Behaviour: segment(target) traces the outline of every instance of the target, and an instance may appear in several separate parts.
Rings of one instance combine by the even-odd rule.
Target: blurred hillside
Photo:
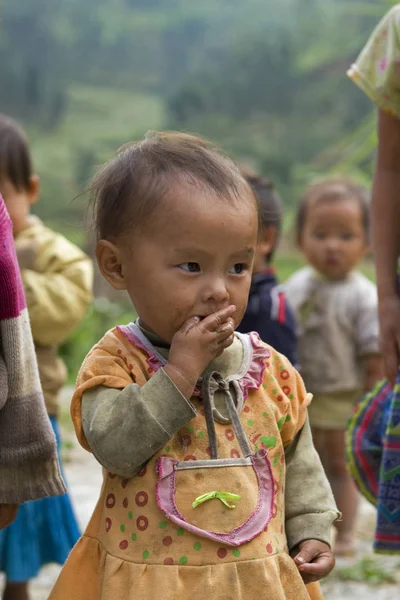
[[[314,173],[336,168],[354,173],[361,179],[369,179],[374,145],[374,127],[370,102],[345,78],[345,70],[355,57],[378,20],[393,1],[309,0],[185,0],[67,0],[60,2],[49,0],[3,0],[0,43],[0,110],[18,118],[28,130],[32,143],[36,168],[42,180],[42,195],[36,211],[49,222],[82,243],[82,219],[84,199],[80,194],[97,165],[110,157],[121,144],[142,135],[150,128],[178,128],[201,133],[214,139],[236,158],[258,169],[276,181],[288,206],[293,205],[300,188]]]

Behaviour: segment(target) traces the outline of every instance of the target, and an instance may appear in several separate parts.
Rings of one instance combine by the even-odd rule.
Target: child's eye
[[[195,262],[187,262],[179,265],[180,268],[185,271],[192,273],[197,273],[201,271],[199,263]]]
[[[353,233],[347,232],[343,232],[341,235],[341,239],[345,241],[347,241],[352,240],[354,236]]]
[[[229,273],[237,274],[241,274],[246,268],[248,266],[244,263],[236,263],[229,271]]]
[[[326,237],[324,232],[319,231],[315,231],[314,233],[313,231],[313,236],[315,239],[322,240]]]

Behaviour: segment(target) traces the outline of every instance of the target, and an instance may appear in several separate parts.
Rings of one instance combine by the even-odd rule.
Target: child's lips
[[[340,262],[340,261],[337,257],[329,256],[331,257],[327,257],[326,262],[327,265],[332,267],[339,266]]]

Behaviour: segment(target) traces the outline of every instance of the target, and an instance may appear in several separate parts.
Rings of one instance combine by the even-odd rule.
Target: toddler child
[[[287,301],[284,290],[279,284],[275,271],[272,265],[275,250],[279,240],[282,218],[282,203],[272,183],[267,179],[242,168],[242,174],[250,186],[258,203],[260,218],[260,232],[255,254],[252,278],[247,308],[243,319],[236,330],[244,333],[252,331],[256,331],[262,339],[288,358],[292,364],[296,366],[296,333],[295,318],[292,310]]]
[[[381,363],[377,311],[377,296],[375,286],[355,269],[368,250],[369,222],[368,201],[362,189],[346,179],[327,179],[311,185],[299,205],[297,215],[297,241],[310,266],[302,269],[289,279],[286,288],[298,321],[298,358],[305,384],[315,396],[309,411],[314,441],[332,486],[335,497],[344,518],[336,524],[338,533],[335,550],[338,555],[354,552],[354,525],[357,507],[357,491],[347,471],[344,453],[346,425],[355,404],[366,390],[370,390],[381,376]]]
[[[306,416],[309,399],[301,379],[287,359],[260,341],[257,334],[244,335],[234,332],[245,311],[257,241],[258,219],[255,197],[233,163],[197,137],[176,133],[153,133],[140,142],[128,145],[96,175],[91,190],[98,240],[96,253],[101,273],[115,289],[126,289],[139,316],[138,321],[111,329],[89,352],[80,370],[71,410],[78,438],[104,468],[104,485],[90,524],[69,557],[50,596],[51,600],[108,600],[115,598],[141,600],[205,598],[308,600],[310,596],[303,580],[316,581],[331,570],[334,561],[329,544],[330,527],[337,513],[330,489],[311,441]],[[285,494],[291,498],[291,512],[285,511]],[[313,598],[322,597],[314,582]]]
[[[39,219],[30,214],[31,206],[38,200],[39,188],[39,178],[33,173],[28,143],[25,135],[16,122],[0,114],[0,189],[12,222],[15,245],[25,292],[43,392],[49,417],[59,446],[60,442],[57,418],[59,409],[58,396],[66,377],[65,367],[57,354],[57,348],[84,316],[91,302],[92,270],[91,262],[81,251],[62,236],[45,227]],[[37,575],[41,566],[49,562],[63,564],[79,535],[78,527],[68,494],[52,498],[47,498],[22,505],[14,522],[0,533],[0,570],[7,574],[3,600],[25,600],[28,596],[28,580]]]
[[[399,65],[400,45],[400,4],[396,4],[379,22],[357,60],[348,71],[348,75],[372,100],[378,108],[378,148],[372,200],[375,259],[376,264],[382,351],[385,363],[385,369],[390,385],[385,382],[364,400],[352,421],[348,452],[352,472],[361,490],[377,507],[377,523],[374,541],[374,551],[391,554],[400,553],[400,508],[399,479],[400,459],[399,442],[400,420],[400,303],[397,281],[398,261],[400,254],[400,204],[399,200],[400,178],[400,73]]]

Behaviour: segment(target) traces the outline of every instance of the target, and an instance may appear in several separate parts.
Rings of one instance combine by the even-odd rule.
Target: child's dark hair
[[[0,178],[8,179],[18,191],[27,190],[30,188],[30,181],[32,174],[32,161],[27,138],[24,132],[17,122],[3,114],[0,114]]]
[[[243,167],[241,167],[241,174],[250,186],[256,199],[258,205],[260,224],[261,228],[275,227],[277,231],[277,243],[281,229],[283,214],[283,207],[281,199],[276,191],[273,183],[267,178],[257,174]],[[267,264],[273,259],[274,249],[265,257]]]
[[[115,158],[101,168],[89,186],[91,208],[97,239],[117,238],[128,229],[136,228],[140,225],[150,224],[153,212],[159,205],[165,195],[176,183],[194,186],[201,185],[220,196],[234,201],[241,198],[246,194],[251,199],[250,189],[234,163],[203,139],[192,135],[175,132],[149,132],[143,140],[123,146]]]
[[[359,204],[362,218],[363,226],[367,239],[369,238],[370,230],[370,220],[369,195],[365,189],[351,180],[345,177],[329,177],[315,182],[309,186],[300,201],[297,209],[296,220],[296,238],[298,243],[300,243],[310,204],[315,204],[323,202],[338,202],[349,199],[356,200]]]

